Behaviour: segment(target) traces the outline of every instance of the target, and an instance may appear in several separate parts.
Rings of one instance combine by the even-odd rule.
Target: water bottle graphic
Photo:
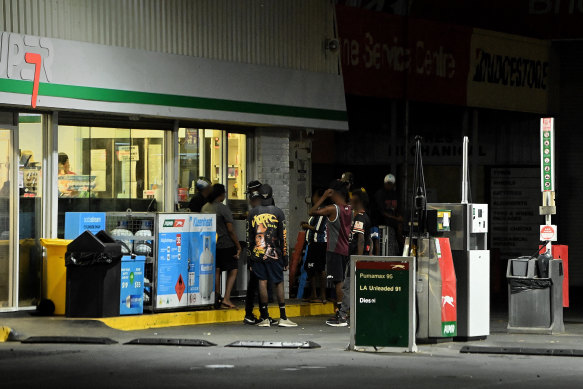
[[[214,288],[214,260],[213,255],[210,249],[210,236],[204,236],[204,249],[200,256],[199,263],[200,263],[199,282],[199,290],[201,295],[201,299],[205,302],[209,302]]]

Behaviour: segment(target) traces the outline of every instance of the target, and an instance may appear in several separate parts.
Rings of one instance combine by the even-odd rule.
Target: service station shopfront
[[[247,181],[257,178],[255,166],[264,149],[256,146],[262,139],[283,130],[287,137],[296,130],[315,129],[347,130],[343,82],[340,75],[221,61],[3,32],[0,43],[0,310],[12,310],[33,306],[41,296],[42,250],[39,238],[63,238],[65,213],[71,211],[155,211],[172,212],[186,205],[193,192],[193,184],[200,175],[226,186],[228,202],[235,214],[245,209],[245,188]]]

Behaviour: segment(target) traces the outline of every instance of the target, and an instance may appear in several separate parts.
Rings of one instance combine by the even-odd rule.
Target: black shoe
[[[274,326],[278,325],[279,321],[279,320],[274,319],[271,317],[269,317],[270,324],[273,326]]]
[[[344,327],[348,326],[348,321],[346,316],[341,314],[338,310],[335,317],[328,320],[326,322],[327,325],[335,327]]]
[[[243,321],[244,324],[251,325],[255,325],[259,323],[260,321],[255,315],[251,314],[252,315],[246,315]]]

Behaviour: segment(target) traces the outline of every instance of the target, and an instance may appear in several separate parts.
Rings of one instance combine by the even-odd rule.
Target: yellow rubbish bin
[[[45,298],[51,300],[55,306],[54,315],[64,315],[66,304],[66,278],[65,255],[67,247],[71,240],[57,239],[40,239],[41,243],[46,249],[47,254],[43,262],[43,290]]]

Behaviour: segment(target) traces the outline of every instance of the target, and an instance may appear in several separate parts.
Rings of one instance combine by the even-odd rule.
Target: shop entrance
[[[14,132],[11,126],[6,126],[0,125],[0,309],[11,308],[15,306],[15,265],[13,260],[15,249],[14,245],[15,239],[14,229],[15,221],[14,202],[15,198],[14,193],[15,184],[14,165],[13,140]]]
[[[40,281],[42,270],[42,249],[40,245],[40,239],[43,233],[43,171],[45,130],[43,120],[45,116],[40,114],[22,114],[3,113],[0,128],[0,311],[34,306],[40,297],[41,291]],[[15,124],[1,124],[9,122]]]

